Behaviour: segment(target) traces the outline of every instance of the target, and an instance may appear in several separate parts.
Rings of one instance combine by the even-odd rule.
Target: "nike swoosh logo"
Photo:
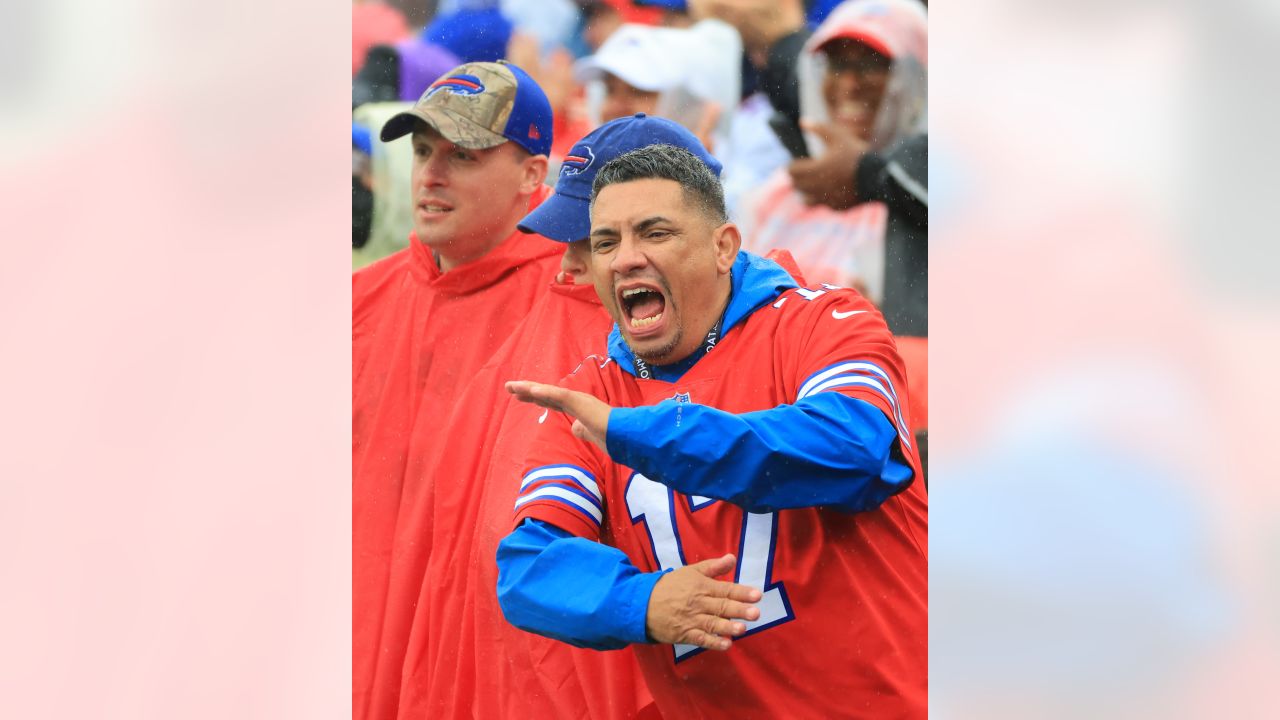
[[[836,319],[844,319],[854,315],[867,312],[864,310],[843,312],[833,309],[832,313],[832,317]]]
[[[548,409],[544,409],[544,411],[537,421],[539,424],[543,424],[547,418],[549,413],[549,407]]]

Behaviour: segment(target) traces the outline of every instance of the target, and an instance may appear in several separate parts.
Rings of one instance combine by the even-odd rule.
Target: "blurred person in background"
[[[584,56],[596,52],[611,35],[625,23],[648,25],[658,25],[661,20],[661,11],[656,8],[640,7],[627,0],[582,0],[582,21],[580,32],[582,43],[581,51],[577,55]]]
[[[674,28],[687,27],[695,21],[689,11],[689,6],[686,0],[633,0],[637,7],[659,9],[661,14],[658,24]]]
[[[516,232],[516,223],[550,193],[544,183],[552,134],[551,108],[543,92],[522,69],[506,63],[469,63],[455,68],[431,86],[414,107],[389,119],[379,134],[385,143],[411,134],[412,169],[413,230],[409,247],[352,274],[352,418],[353,708],[355,718],[393,718],[401,686],[400,675],[422,573],[430,547],[426,537],[413,538],[411,548],[396,548],[395,531],[410,521],[404,514],[421,505],[431,492],[430,482],[404,482],[411,433],[417,417],[447,418],[464,382],[515,328],[559,262],[560,248],[543,238]]]
[[[353,151],[352,174],[352,248],[361,249],[368,241],[371,229],[374,205],[372,187],[372,142],[369,131],[366,127],[353,123],[352,128]]]
[[[928,383],[927,340],[928,330],[927,155],[926,112],[927,17],[915,0],[856,0],[838,5],[813,35],[806,29],[804,7],[796,0],[767,3],[750,0],[694,0],[695,12],[725,18],[741,31],[748,54],[761,70],[761,86],[778,110],[779,119],[794,130],[803,154],[746,200],[741,219],[745,246],[759,251],[779,247],[791,250],[808,278],[821,282],[856,286],[878,304],[897,340],[911,384],[912,424],[927,474]]]
[[[923,130],[926,114],[927,22],[923,7],[914,0],[853,0],[838,7],[806,42],[797,66],[801,115],[813,127],[828,129],[827,136],[850,136],[874,151],[882,151],[898,141]],[[778,172],[759,190],[744,221],[744,245],[758,252],[777,247],[790,249],[809,280],[859,288],[877,305],[883,304],[886,207],[882,202],[863,202],[841,210],[819,204],[797,190],[790,172]],[[819,133],[811,132],[805,137],[811,155],[821,159],[826,149]],[[849,164],[846,177],[854,170]]]
[[[409,246],[414,228],[414,201],[411,189],[413,158],[408,139],[385,143],[372,133],[369,138],[368,184],[372,206],[367,240],[361,247],[353,247],[352,268],[356,270]],[[412,103],[396,102],[364,103],[353,111],[353,124],[363,128],[380,128],[392,117],[412,107]]]
[[[403,14],[397,9],[377,0],[353,0],[352,33],[353,78],[357,74],[364,62],[369,49],[376,45],[396,42],[410,34],[410,30]]]
[[[450,6],[443,6],[421,34],[426,41],[445,48],[464,62],[492,62],[506,57],[508,43],[514,28],[511,19],[502,13],[497,0],[459,0]]]
[[[441,26],[450,22],[450,16],[478,18],[489,18],[483,22],[467,21],[473,23],[476,31],[472,39],[482,44],[493,42],[492,38],[484,37],[492,29],[501,28],[501,24],[492,22],[495,16],[499,17],[510,27],[504,31],[506,36],[514,32],[519,32],[536,37],[545,52],[569,43],[580,22],[581,4],[570,0],[442,0],[436,9],[434,25]],[[457,37],[460,42],[466,42],[464,34]]]
[[[806,124],[805,128],[818,136],[825,146],[825,152],[820,158],[800,158],[787,168],[797,191],[808,201],[838,210],[847,210],[861,203],[877,201],[887,207],[884,279],[881,307],[891,330],[897,335],[928,337],[928,134],[912,134],[881,152],[873,151],[853,133],[834,124]]]
[[[370,48],[363,65],[353,81],[352,108],[358,107],[366,103],[396,101],[413,102],[440,76],[463,61],[445,48],[426,41],[420,36],[411,36],[392,44],[380,44]]]
[[[788,156],[766,125],[769,110],[742,101],[742,44],[733,27],[710,17],[685,28],[654,27],[632,24],[622,25],[595,54],[579,61],[575,67],[575,78],[585,85],[589,113],[594,124],[642,112],[672,119],[694,132],[724,165],[724,191],[731,216],[738,216],[740,196],[760,183],[786,162]]]
[[[573,0],[502,0],[500,4],[501,12],[513,22],[513,32],[529,36],[537,41],[540,51],[544,54],[561,49],[570,43],[580,24],[581,9]]]
[[[668,117],[707,139],[726,134],[729,115],[739,99],[740,81],[737,59],[741,52],[741,45],[734,30],[725,23],[710,20],[686,29],[653,27],[634,24],[623,25],[609,37],[596,53],[579,61],[574,68],[574,78],[588,87],[593,119],[600,123],[642,112]]]
[[[698,18],[713,17],[729,23],[739,31],[747,60],[758,72],[758,84],[774,108],[797,123],[800,116],[795,64],[801,49],[811,33],[806,24],[804,3],[799,0],[691,0],[688,4],[691,15]]]

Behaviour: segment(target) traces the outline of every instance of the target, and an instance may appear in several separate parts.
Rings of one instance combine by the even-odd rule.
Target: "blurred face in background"
[[[822,49],[827,61],[827,69],[824,76],[822,90],[832,121],[847,128],[860,138],[869,141],[887,84],[892,63],[889,58],[854,40],[839,38],[824,45]]]
[[[604,73],[606,96],[601,112],[602,123],[622,117],[629,117],[641,112],[654,116],[658,103],[659,93],[640,90],[609,73]]]
[[[589,6],[583,32],[583,39],[594,54],[614,31],[623,24],[622,18],[615,9],[604,3]]]

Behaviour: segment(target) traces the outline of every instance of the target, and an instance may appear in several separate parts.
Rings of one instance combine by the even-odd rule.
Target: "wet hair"
[[[719,179],[697,156],[685,149],[665,144],[656,144],[628,152],[611,160],[600,169],[592,185],[591,200],[592,206],[603,188],[613,184],[645,179],[664,179],[676,182],[680,185],[687,201],[697,203],[708,217],[718,225],[728,221],[723,191]]]

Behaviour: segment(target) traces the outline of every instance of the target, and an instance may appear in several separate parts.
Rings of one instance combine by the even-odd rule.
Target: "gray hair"
[[[637,149],[618,156],[604,165],[599,171],[592,184],[591,201],[592,207],[602,189],[612,184],[644,179],[663,179],[675,181],[681,186],[687,201],[696,202],[709,217],[719,225],[728,221],[723,191],[720,181],[711,169],[694,154],[680,147],[664,144],[656,144]]]

